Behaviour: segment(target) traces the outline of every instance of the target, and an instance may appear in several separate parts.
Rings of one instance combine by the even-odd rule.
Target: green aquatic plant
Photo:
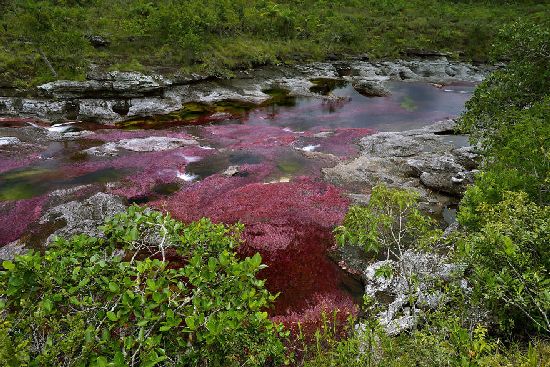
[[[408,96],[405,96],[400,103],[401,108],[402,108],[410,112],[411,112],[415,111],[418,107],[414,101],[413,99]]]

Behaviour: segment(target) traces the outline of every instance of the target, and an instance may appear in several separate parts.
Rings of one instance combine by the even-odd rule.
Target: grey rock
[[[358,80],[353,83],[353,88],[359,93],[365,96],[370,97],[382,97],[391,95],[391,92],[378,81],[366,80]]]
[[[360,142],[361,152],[359,156],[354,159],[339,163],[333,167],[323,169],[324,178],[331,182],[357,188],[356,194],[361,194],[363,190],[381,183],[394,187],[405,188],[417,191],[421,197],[421,204],[431,213],[439,215],[445,206],[455,201],[454,197],[461,195],[473,179],[477,162],[477,157],[474,149],[469,147],[456,148],[454,144],[448,142],[447,136],[438,134],[450,132],[454,126],[454,121],[444,121],[419,129],[401,132],[383,132],[364,137]]]
[[[110,43],[110,41],[104,37],[99,35],[91,35],[87,37],[91,45],[95,48],[100,48],[107,47]]]
[[[441,282],[449,282],[455,280],[460,280],[464,267],[460,265],[450,263],[445,256],[417,251],[407,250],[402,255],[400,260],[389,260],[377,261],[365,267],[362,273],[362,277],[365,284],[365,293],[369,296],[379,300],[384,309],[377,316],[381,324],[389,335],[396,335],[415,326],[420,315],[427,309],[435,309],[442,301],[444,296],[437,284]],[[376,271],[382,267],[389,267],[394,270],[389,277],[378,276]],[[410,302],[411,297],[416,300],[412,305]]]
[[[240,166],[234,165],[230,166],[222,173],[222,174],[226,176],[236,176],[240,172],[239,167]]]
[[[21,141],[16,137],[0,137],[0,146],[15,145],[21,144]]]
[[[134,99],[130,100],[128,110],[125,116],[130,117],[141,117],[158,115],[165,114],[181,109],[182,106],[180,101],[166,98],[149,97],[151,98],[144,98]]]
[[[16,256],[24,254],[27,250],[23,243],[20,243],[19,241],[15,241],[0,247],[0,261],[9,260],[13,260]]]
[[[100,146],[91,148],[84,150],[87,154],[99,156],[116,156],[121,149],[137,152],[148,152],[169,150],[178,148],[182,146],[191,145],[198,145],[197,141],[193,139],[188,139],[164,137],[148,137],[144,138],[124,139],[117,142],[110,142]]]
[[[41,218],[39,223],[44,224],[62,221],[65,225],[50,235],[46,242],[50,243],[55,236],[59,236],[67,238],[77,234],[86,234],[92,236],[102,236],[98,228],[107,218],[111,217],[118,213],[125,211],[126,207],[123,200],[119,197],[112,195],[100,192],[83,201],[72,201],[49,209]]]
[[[61,80],[48,83],[39,86],[38,88],[45,96],[63,99],[84,98],[129,98],[147,96],[153,94],[160,95],[166,86],[172,83],[159,76],[154,76],[146,75],[136,72],[122,72],[114,71],[107,74],[104,80],[97,80],[75,81]]]

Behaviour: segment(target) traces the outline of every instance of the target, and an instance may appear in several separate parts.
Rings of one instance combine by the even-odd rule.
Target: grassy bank
[[[0,80],[3,84],[27,86],[58,78],[82,79],[89,63],[98,63],[109,69],[146,71],[155,70],[171,73],[192,71],[228,75],[234,70],[260,65],[321,60],[331,55],[367,53],[374,58],[397,57],[408,49],[430,49],[450,52],[457,58],[484,61],[497,30],[504,24],[519,18],[542,19],[550,8],[550,2],[523,1],[519,2],[492,1],[426,0],[340,0],[330,1],[200,0],[147,2],[142,0],[41,1],[37,0],[8,0],[0,4]],[[94,47],[89,39],[97,34],[109,42],[103,47]]]

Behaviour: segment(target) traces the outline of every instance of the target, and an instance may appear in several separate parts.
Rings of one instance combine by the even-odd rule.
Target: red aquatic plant
[[[42,211],[42,207],[45,201],[45,196],[35,198],[15,201],[0,202],[0,245],[5,245],[21,237],[26,231],[31,223],[37,220],[40,216]]]

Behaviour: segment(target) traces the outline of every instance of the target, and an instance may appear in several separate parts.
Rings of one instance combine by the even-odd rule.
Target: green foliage
[[[535,329],[549,333],[550,329],[550,206],[541,207],[530,201],[525,193],[508,192],[503,194],[503,201],[495,205],[480,203],[477,209],[482,221],[479,228],[466,235],[459,243],[459,247],[462,252],[462,259],[467,261],[473,271],[470,280],[473,284],[473,296],[491,310],[503,328],[515,327],[524,330]]]
[[[127,212],[107,221],[103,227],[104,237],[98,238],[81,235],[68,240],[59,238],[42,254],[33,251],[3,263],[4,270],[0,274],[3,328],[0,333],[1,353],[12,355],[14,359],[30,361],[28,366],[170,366],[193,365],[226,366],[262,366],[268,363],[283,363],[285,357],[281,338],[284,334],[281,326],[271,323],[265,311],[275,298],[264,289],[264,281],[255,278],[262,266],[260,254],[241,260],[236,257],[235,250],[240,243],[241,225],[227,226],[213,223],[206,219],[186,225],[158,212],[131,206]]]
[[[519,190],[527,192],[533,200],[544,206],[550,202],[550,115],[550,26],[547,22],[536,25],[523,23],[516,23],[504,29],[496,48],[497,55],[510,59],[509,63],[504,69],[495,72],[477,88],[472,99],[467,104],[467,112],[461,117],[461,127],[472,135],[473,142],[479,144],[485,157],[484,173],[478,180],[475,188],[468,192],[463,204],[463,223],[472,224],[475,220],[475,205],[480,202],[496,203],[500,200],[503,192],[510,190]]]
[[[408,49],[436,49],[463,55],[470,59],[484,59],[499,26],[520,17],[536,20],[543,19],[548,11],[548,2],[508,2],[474,1],[397,0],[391,1],[322,0],[277,1],[265,0],[196,0],[180,1],[110,0],[76,1],[9,0],[0,2],[0,74],[5,81],[34,84],[54,78],[36,48],[41,48],[61,78],[82,78],[88,62],[106,65],[141,65],[148,70],[157,66],[230,75],[230,70],[260,65],[322,59],[332,53],[368,53],[373,57],[396,57]],[[92,35],[101,35],[111,41],[109,47],[94,49],[86,39]]]
[[[412,191],[395,189],[382,185],[378,185],[372,189],[369,203],[365,206],[352,206],[344,218],[343,224],[335,229],[335,238],[339,245],[351,245],[362,246],[366,252],[377,253],[382,250],[401,253],[408,248],[425,248],[439,238],[440,231],[433,229],[435,222],[430,218],[421,213],[417,206],[418,194]]]
[[[517,22],[502,29],[493,51],[497,58],[509,60],[505,68],[494,72],[476,89],[472,98],[467,104],[467,110],[461,119],[461,125],[464,130],[472,134],[474,141],[482,143],[486,150],[498,149],[501,129],[514,122],[508,115],[527,108],[541,102],[549,96],[550,86],[550,23],[546,22],[538,24],[523,22]]]
[[[536,341],[524,348],[514,345],[506,346],[489,337],[487,329],[479,325],[469,329],[464,327],[461,320],[445,312],[436,312],[431,314],[429,320],[419,328],[408,333],[393,337],[388,336],[372,319],[363,320],[360,327],[352,328],[348,337],[340,339],[329,329],[320,328],[319,334],[323,341],[323,348],[313,349],[314,353],[300,364],[306,367],[407,367],[413,366],[424,367],[442,366],[457,367],[495,367],[500,366],[531,367],[546,366],[550,361],[550,344],[546,341]]]

